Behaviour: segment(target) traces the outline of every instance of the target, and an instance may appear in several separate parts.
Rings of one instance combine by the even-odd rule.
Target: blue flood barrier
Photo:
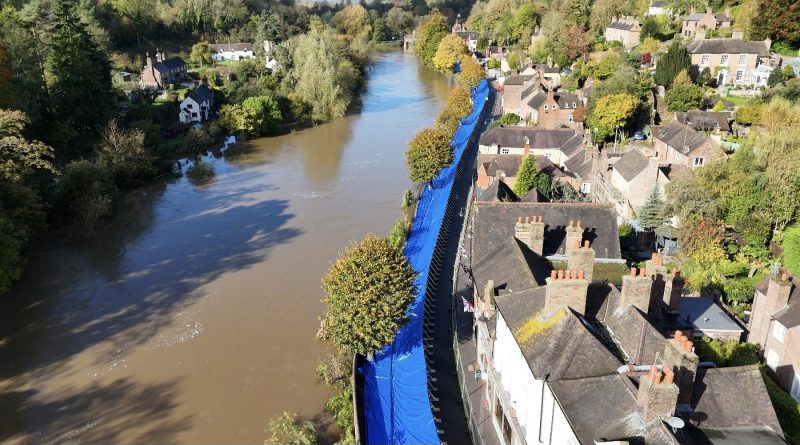
[[[463,119],[453,138],[454,158],[452,164],[441,171],[432,182],[432,187],[426,185],[420,197],[405,249],[405,253],[414,269],[419,275],[415,283],[418,290],[415,300],[409,307],[409,322],[399,330],[394,341],[376,354],[374,361],[367,361],[359,371],[364,375],[364,401],[366,442],[371,445],[400,444],[440,444],[428,394],[427,372],[422,339],[422,326],[426,285],[432,257],[451,192],[457,168],[462,156],[479,124],[489,93],[488,81],[482,81],[472,93],[473,101],[473,112]]]

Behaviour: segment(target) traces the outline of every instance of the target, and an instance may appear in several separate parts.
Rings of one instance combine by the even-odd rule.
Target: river
[[[214,160],[216,176],[211,180],[198,182],[183,178],[160,182],[128,194],[119,216],[90,241],[54,236],[32,249],[23,278],[0,302],[0,443],[263,443],[267,420],[287,408],[325,424],[331,421],[321,412],[330,391],[314,381],[314,364],[326,350],[315,338],[322,309],[319,281],[339,251],[368,232],[386,234],[400,214],[401,193],[410,186],[403,159],[406,143],[416,131],[431,124],[450,88],[447,78],[419,65],[412,55],[395,52],[379,54],[370,69],[360,109],[347,117],[283,136],[253,140],[236,146]]]

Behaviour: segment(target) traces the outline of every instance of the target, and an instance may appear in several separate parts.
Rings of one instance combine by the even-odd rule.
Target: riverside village
[[[420,445],[800,445],[800,3],[795,0],[361,0],[15,0],[0,6],[0,444],[114,444]]]

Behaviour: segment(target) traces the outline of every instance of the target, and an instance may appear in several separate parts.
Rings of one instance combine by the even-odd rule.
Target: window
[[[739,57],[739,66],[745,66],[747,63],[748,55],[746,54],[741,54]]]
[[[721,57],[720,61],[720,65],[727,65],[729,57],[729,55],[727,54],[722,54]]]
[[[743,70],[737,70],[735,79],[737,82],[741,82],[743,79]]]
[[[777,368],[780,361],[780,357],[775,351],[771,349],[767,351],[766,360],[767,365],[772,371],[776,371]]]
[[[590,193],[591,189],[591,183],[585,182],[583,183],[582,183],[580,188],[581,192],[581,193],[586,194]]]
[[[495,412],[494,411],[495,417],[496,422],[497,421],[498,425],[502,425],[504,416],[502,406],[501,404],[499,395],[496,395]]]
[[[708,66],[710,58],[710,55],[708,54],[703,54],[701,58],[701,66]]]
[[[503,425],[503,434],[505,441],[507,444],[511,444],[512,433],[512,429],[508,417],[505,417]]]
[[[544,106],[544,110],[547,111],[548,109],[548,105],[545,104]]]
[[[570,114],[569,117],[569,122],[574,122],[574,119],[573,114]]]
[[[783,342],[784,340],[786,329],[782,324],[777,321],[775,321],[772,333],[773,335],[778,341]]]
[[[545,153],[545,157],[549,160],[551,160],[551,158],[552,154],[550,153]]]
[[[576,104],[574,101],[572,104],[572,108],[576,108]]]
[[[696,167],[703,166],[704,164],[704,158],[702,157],[694,157],[693,160],[693,165]]]
[[[559,107],[557,106],[559,105],[555,104],[552,106],[553,110],[555,110]]]
[[[507,148],[502,148],[501,150],[501,154],[509,154],[510,152],[511,151]]]
[[[800,375],[796,374],[795,373],[790,392],[790,394],[795,400],[800,401]]]

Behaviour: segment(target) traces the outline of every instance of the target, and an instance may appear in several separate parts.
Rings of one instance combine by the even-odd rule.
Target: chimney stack
[[[668,310],[673,313],[679,313],[680,307],[681,299],[685,281],[681,276],[681,272],[676,268],[674,268],[671,274],[667,274],[664,280],[663,303],[668,306]]]
[[[679,391],[679,387],[673,382],[674,376],[672,372],[668,370],[660,370],[653,366],[648,374],[642,375],[639,380],[639,385],[637,397],[637,403],[641,411],[644,423],[647,424],[656,419],[666,419],[672,417],[675,413]]]
[[[691,405],[695,377],[699,361],[698,357],[693,351],[693,342],[681,331],[675,331],[673,338],[667,340],[664,353],[664,360],[665,368],[671,371],[675,376],[675,384],[679,387],[678,404]]]
[[[706,36],[706,34],[705,30],[697,30],[694,37],[694,40],[701,41],[699,40],[704,40]]]
[[[572,249],[568,258],[568,269],[573,270],[584,270],[584,275],[586,280],[591,283],[593,278],[593,268],[596,255],[595,250],[590,245],[590,241],[585,240],[582,247]]]
[[[778,309],[788,304],[791,294],[792,284],[787,273],[783,272],[780,277],[771,277],[769,281],[766,296],[767,306],[769,313],[773,313]]]
[[[524,243],[535,253],[543,257],[544,229],[543,216],[534,216],[532,217],[525,217],[524,222],[522,217],[518,217],[515,227],[515,237]]]
[[[568,270],[552,270],[550,277],[546,278],[546,291],[545,306],[543,312],[544,317],[548,318],[556,312],[566,306],[581,314],[585,314],[588,283],[583,270],[574,271]]]
[[[646,273],[646,269],[642,269],[638,275],[635,267],[632,267],[629,275],[622,276],[622,288],[620,298],[619,310],[623,310],[632,305],[649,314],[650,313],[651,291],[653,280]]]
[[[528,136],[525,136],[524,141],[524,157],[525,157],[529,156],[530,152],[530,148],[531,148],[530,144],[530,140]]]
[[[764,38],[764,43],[768,52],[770,51],[771,47],[772,40],[770,38],[766,38],[765,40]]]
[[[572,250],[579,248],[581,246],[583,239],[583,229],[580,225],[580,221],[569,221],[569,224],[566,228],[566,233],[565,250],[564,254],[569,258]]]
[[[744,34],[742,30],[738,29],[732,31],[732,35],[731,38],[734,39],[743,40],[744,36]]]
[[[651,290],[651,295],[650,304],[648,312],[651,317],[655,320],[659,320],[661,313],[661,303],[664,298],[664,292],[666,288],[667,272],[667,268],[664,266],[663,257],[657,253],[653,253],[650,260],[646,260],[646,269],[653,279]]]
[[[488,280],[486,286],[484,290],[484,294],[483,298],[478,299],[474,300],[480,302],[479,310],[483,311],[490,310],[495,310],[492,304],[492,300],[495,295],[495,286],[493,280]],[[476,315],[478,312],[476,310]]]

